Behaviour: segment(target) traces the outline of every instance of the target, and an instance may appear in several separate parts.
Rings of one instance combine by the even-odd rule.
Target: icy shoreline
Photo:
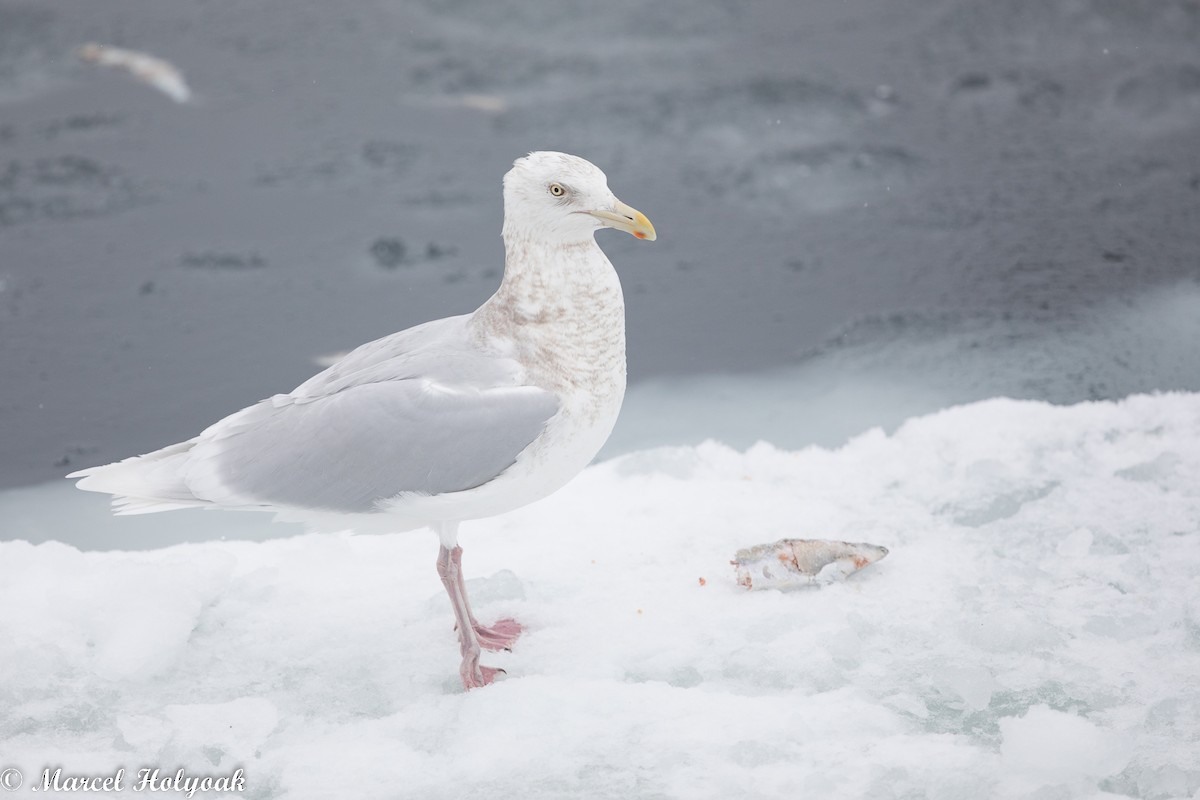
[[[911,420],[890,436],[869,431],[840,448],[787,452],[760,444],[743,453],[715,444],[638,452],[594,466],[556,496],[514,514],[464,527],[465,564],[480,617],[517,616],[530,626],[514,652],[490,659],[510,673],[502,684],[464,695],[457,685],[451,619],[433,569],[432,536],[302,536],[263,542],[205,542],[142,552],[83,552],[59,543],[0,542],[0,637],[11,655],[0,661],[0,734],[6,761],[31,776],[54,764],[73,774],[149,766],[217,774],[245,768],[246,798],[361,797],[990,797],[1193,797],[1200,789],[1200,546],[1200,394],[1170,394],[1072,406],[993,399]],[[737,548],[786,535],[874,541],[891,549],[888,559],[840,584],[812,591],[744,593],[727,562]]]

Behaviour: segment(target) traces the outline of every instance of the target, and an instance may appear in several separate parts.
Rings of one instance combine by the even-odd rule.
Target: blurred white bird
[[[88,42],[76,51],[81,59],[100,65],[121,68],[139,80],[157,89],[178,103],[187,103],[192,97],[192,93],[181,72],[170,62],[142,52]]]
[[[474,313],[429,322],[360,346],[288,394],[278,394],[223,419],[194,438],[145,455],[72,473],[81,489],[114,494],[115,513],[136,514],[190,507],[267,510],[323,529],[402,530],[431,526],[442,540],[436,567],[454,609],[462,657],[460,674],[467,689],[491,683],[498,670],[479,665],[480,649],[508,649],[523,629],[512,619],[485,628],[472,615],[463,579],[457,533],[461,521],[501,514],[551,494],[584,469],[606,441],[618,416],[626,384],[624,302],[617,274],[593,238],[596,230],[608,226],[651,241],[657,234],[646,216],[615,198],[602,171],[584,159],[557,152],[536,152],[516,161],[504,179],[505,270],[499,290]]]

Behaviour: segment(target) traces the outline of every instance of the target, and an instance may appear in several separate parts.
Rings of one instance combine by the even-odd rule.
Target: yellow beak
[[[588,211],[587,213],[600,220],[604,226],[627,232],[639,239],[654,241],[656,237],[656,233],[652,224],[644,214],[628,205],[618,201],[611,211],[604,210]]]

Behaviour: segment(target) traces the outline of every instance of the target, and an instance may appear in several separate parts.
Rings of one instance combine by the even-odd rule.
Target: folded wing
[[[209,430],[192,449],[184,480],[195,496],[223,505],[317,508],[345,512],[372,512],[378,504],[403,493],[438,494],[468,490],[489,482],[514,464],[520,453],[540,435],[546,423],[559,409],[554,395],[533,387],[512,387],[472,390],[412,379],[360,385],[308,402],[276,406],[269,400],[251,408],[245,418],[231,421],[230,431]]]
[[[141,513],[193,506],[272,509],[297,508],[359,513],[377,511],[379,503],[407,493],[435,495],[468,490],[491,481],[513,465],[523,450],[536,440],[559,408],[555,394],[524,383],[520,367],[511,359],[482,351],[470,336],[465,316],[435,321],[364,345],[288,394],[274,396],[215,423],[194,439],[123,461],[70,474],[82,489],[112,493],[117,513]]]

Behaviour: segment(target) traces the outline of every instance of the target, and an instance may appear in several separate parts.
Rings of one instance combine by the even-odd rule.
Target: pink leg
[[[461,548],[455,547],[453,551],[442,545],[440,549],[437,564],[438,573],[449,596],[456,620],[462,658],[460,673],[464,686],[468,690],[490,684],[502,670],[486,667],[479,664],[481,644],[471,620],[470,612],[462,582],[460,566]],[[452,557],[452,552],[457,554],[458,558]]]
[[[491,627],[482,626],[474,616],[470,607],[461,567],[462,548],[457,546],[449,552],[458,579],[458,590],[462,597],[468,619],[481,647],[492,651],[509,650],[522,632],[523,628],[517,621],[510,618],[500,619]]]

